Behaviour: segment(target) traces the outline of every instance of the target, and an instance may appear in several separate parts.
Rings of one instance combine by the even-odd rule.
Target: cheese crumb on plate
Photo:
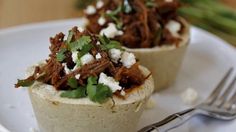
[[[183,102],[187,105],[192,105],[197,101],[198,95],[197,91],[195,89],[191,88],[187,88],[181,95],[181,98]]]

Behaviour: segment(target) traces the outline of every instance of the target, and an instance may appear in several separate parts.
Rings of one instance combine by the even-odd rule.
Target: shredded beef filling
[[[98,37],[89,33],[88,31],[80,32],[75,26],[72,30],[74,33],[72,37],[72,42],[78,39],[84,35],[89,36],[93,39],[91,43],[93,46],[89,53],[95,57],[96,54],[99,53],[101,54],[102,58],[94,61],[88,64],[82,65],[84,66],[79,67],[70,73],[66,74],[64,69],[63,62],[67,64],[68,68],[72,69],[76,64],[72,61],[71,52],[66,51],[65,56],[66,58],[60,63],[56,58],[57,53],[63,48],[69,48],[64,39],[64,34],[62,33],[57,34],[54,38],[50,38],[50,42],[51,42],[49,59],[46,60],[46,64],[36,67],[34,72],[32,76],[28,77],[25,81],[29,81],[36,80],[47,84],[52,85],[58,90],[71,90],[67,83],[67,81],[70,77],[74,77],[75,75],[80,74],[80,78],[77,80],[78,84],[82,86],[86,85],[88,76],[99,76],[100,73],[103,72],[108,75],[114,77],[115,80],[120,82],[120,84],[124,89],[128,89],[134,86],[138,86],[144,83],[145,78],[138,67],[138,63],[134,64],[131,68],[127,68],[123,66],[120,62],[116,63],[112,62],[107,52],[103,50],[97,45]],[[16,84],[16,88],[20,86]]]
[[[132,9],[131,13],[126,13],[122,11],[117,14],[117,19],[123,23],[122,27],[123,35],[117,36],[113,39],[120,41],[124,46],[131,48],[150,48],[156,46],[160,46],[164,44],[175,44],[177,47],[180,39],[172,36],[170,32],[165,30],[164,28],[166,24],[169,20],[175,20],[180,22],[177,15],[177,10],[180,6],[179,0],[174,0],[171,2],[166,2],[165,0],[128,0],[129,3]],[[98,24],[98,20],[100,16],[104,16],[108,10],[113,11],[117,9],[118,7],[122,5],[124,0],[104,0],[105,4],[101,9],[97,9],[97,13],[90,15],[86,15],[89,22],[86,28],[93,33],[99,34],[100,31],[107,26],[109,22],[116,22],[108,16],[105,15],[106,23],[102,26]],[[151,1],[153,4],[151,7],[147,5],[147,1]]]

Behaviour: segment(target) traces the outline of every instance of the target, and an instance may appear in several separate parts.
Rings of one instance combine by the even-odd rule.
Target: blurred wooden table
[[[0,28],[4,28],[17,25],[35,22],[38,22],[52,20],[60,19],[73,18],[80,16],[81,14],[82,13],[75,9],[75,0],[0,0]],[[236,7],[236,0],[223,0],[225,3],[232,7]]]
[[[36,22],[37,22],[60,19],[73,18],[77,17],[81,14],[75,7],[75,0],[0,0],[0,28],[2,28],[12,26],[29,23]]]

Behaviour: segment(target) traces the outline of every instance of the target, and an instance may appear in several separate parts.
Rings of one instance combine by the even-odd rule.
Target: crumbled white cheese
[[[79,68],[78,67],[76,64],[71,71],[73,72],[74,71]]]
[[[117,35],[123,35],[125,33],[122,31],[120,29],[117,33]]]
[[[120,95],[125,96],[126,94],[126,93],[123,89],[120,93]]]
[[[106,13],[107,14],[111,13],[111,10],[107,10]]]
[[[98,83],[103,84],[107,86],[111,89],[113,93],[117,91],[117,90],[121,90],[122,88],[123,87],[119,86],[119,82],[115,81],[116,80],[112,77],[110,77],[103,73],[100,73]]]
[[[85,31],[84,30],[84,28],[80,27],[78,27],[78,30],[81,32]]]
[[[76,63],[78,60],[78,51],[73,51],[72,54],[72,56],[71,56],[74,63]]]
[[[130,68],[134,63],[135,65],[136,61],[135,57],[133,53],[125,52],[124,52],[121,57],[121,61],[124,67],[125,66],[126,68]]]
[[[113,23],[109,23],[108,25],[109,26],[105,28],[100,31],[100,35],[104,35],[104,34],[109,38],[114,38],[116,36],[124,34],[123,33],[123,31],[119,31],[116,27],[117,26]]]
[[[76,77],[74,78],[79,79],[80,78],[80,74],[78,74],[74,76]]]
[[[110,52],[108,52],[110,57],[113,62],[117,63],[118,61],[121,57],[121,52],[122,54],[121,50],[113,48],[108,51]]]
[[[38,130],[32,127],[30,127],[29,130],[29,132],[38,132]]]
[[[90,5],[88,6],[87,7],[85,11],[86,14],[91,15],[95,14],[96,12],[96,8],[94,6]]]
[[[96,59],[97,60],[102,58],[101,54],[99,53],[97,53],[95,57]]]
[[[99,0],[96,4],[96,8],[100,9],[101,8],[103,7],[104,3],[102,0]]]
[[[175,37],[179,37],[180,36],[178,32],[181,30],[181,24],[178,22],[174,20],[170,20],[165,26],[165,28],[169,30],[171,34]]]
[[[189,105],[193,105],[196,101],[198,97],[198,95],[197,91],[192,88],[187,88],[181,95],[182,100],[185,104]]]
[[[97,41],[96,45],[100,45],[101,44],[100,41]]]
[[[62,63],[62,66],[64,66],[64,70],[66,74],[72,73],[70,72],[72,71],[68,68],[66,63]]]
[[[106,19],[102,16],[98,19],[98,24],[102,26],[103,25],[106,23]]]
[[[94,57],[89,53],[88,53],[84,55],[80,58],[82,65],[84,65],[94,61]]]

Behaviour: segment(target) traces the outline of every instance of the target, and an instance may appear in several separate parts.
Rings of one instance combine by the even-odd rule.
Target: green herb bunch
[[[183,3],[183,7],[179,9],[179,14],[184,17],[188,20],[194,25],[209,31],[221,37],[236,46],[236,11],[224,5],[223,4],[223,3],[218,0],[179,0]]]
[[[73,90],[62,92],[61,97],[72,98],[83,98],[88,96],[90,100],[94,101],[93,102],[103,103],[108,100],[107,99],[112,97],[112,93],[111,89],[107,86],[103,84],[98,84],[98,78],[93,76],[92,76],[87,79],[87,85],[83,87],[84,86],[79,86],[76,79],[74,78],[69,78],[68,80],[68,84]]]

